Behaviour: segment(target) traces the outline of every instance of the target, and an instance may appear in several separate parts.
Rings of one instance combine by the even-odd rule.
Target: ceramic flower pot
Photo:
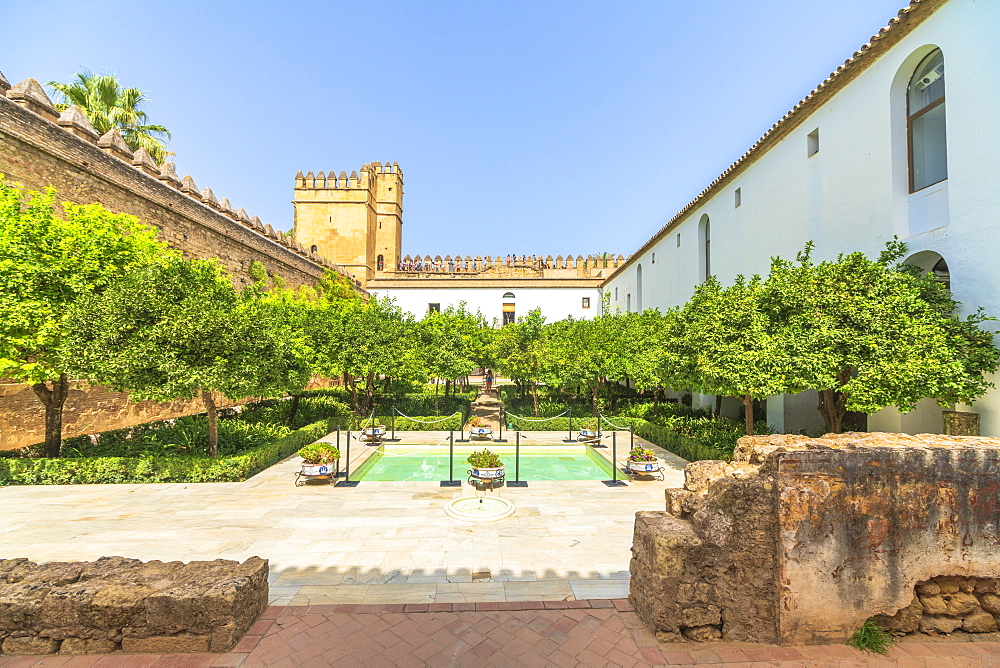
[[[471,475],[477,479],[486,480],[493,480],[505,477],[504,476],[504,467],[485,468],[473,467]]]

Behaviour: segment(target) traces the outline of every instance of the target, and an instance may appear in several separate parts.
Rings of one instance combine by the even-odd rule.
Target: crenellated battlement
[[[220,215],[314,264],[354,278],[341,267],[302,246],[291,237],[275,230],[272,226],[263,224],[257,216],[250,217],[243,208],[234,208],[226,198],[218,199],[211,188],[200,189],[191,175],[179,177],[173,161],[157,166],[145,149],[131,150],[116,129],[100,136],[81,108],[72,105],[60,113],[39,82],[33,79],[27,79],[13,86],[0,72],[0,98],[29,112],[32,118],[43,120],[53,128],[61,131],[62,137],[50,137],[72,154],[87,154],[86,146],[94,147],[116,160],[123,179],[151,177],[163,185],[192,200],[215,215]],[[23,129],[30,126],[37,134],[40,130],[37,121],[19,124]],[[16,169],[0,168],[10,176],[18,176]],[[78,159],[85,168],[90,165],[89,160]],[[172,246],[178,239],[165,238]],[[188,239],[188,235],[180,235],[182,241]],[[13,126],[17,119],[8,118]]]
[[[624,255],[601,254],[556,256],[548,255],[464,255],[456,254],[455,256],[405,255],[395,267],[385,266],[379,270],[382,277],[402,278],[447,275],[451,277],[472,276],[478,278],[505,277],[545,278],[600,277],[608,274],[625,262]]]
[[[403,174],[397,162],[384,163],[376,161],[362,166],[360,171],[352,171],[349,176],[343,169],[338,174],[333,170],[328,172],[320,171],[316,173],[310,171],[304,174],[301,170],[297,171],[295,189],[371,189],[375,187],[378,175],[396,175],[401,181]]]

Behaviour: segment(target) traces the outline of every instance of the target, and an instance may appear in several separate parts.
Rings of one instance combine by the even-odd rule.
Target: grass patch
[[[847,644],[855,647],[860,650],[886,655],[893,642],[892,635],[870,618],[848,638]]]

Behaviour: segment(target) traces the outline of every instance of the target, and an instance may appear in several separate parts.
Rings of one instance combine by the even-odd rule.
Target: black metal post
[[[354,481],[350,480],[349,472],[350,462],[350,450],[351,432],[349,429],[346,433],[346,455],[344,471],[345,475],[345,479],[337,483],[336,486],[341,487],[356,487],[359,481]],[[339,430],[338,432],[338,443],[339,441]]]
[[[521,481],[519,477],[519,465],[520,443],[520,432],[519,430],[515,432],[515,480],[506,482],[507,487],[527,487],[528,485],[527,481]]]
[[[338,425],[336,429],[336,445],[338,452],[340,452],[341,426]],[[345,475],[346,473],[346,459],[345,461]],[[339,476],[339,470],[338,472],[338,478]]]
[[[505,408],[501,407],[499,415],[499,437],[494,439],[494,442],[499,442],[504,443],[508,441],[503,438],[503,426],[505,419],[504,412],[505,414]]]
[[[568,408],[569,423],[569,427],[568,436],[565,442],[570,443],[568,442],[573,442],[572,433],[572,407]]]
[[[612,433],[612,456],[613,474],[612,479],[603,481],[605,485],[610,487],[617,486],[625,486],[626,484],[624,481],[618,480],[617,473],[618,473],[617,450],[616,444],[617,440],[617,432],[613,430]]]
[[[461,481],[454,479],[453,464],[454,466],[454,447],[453,430],[449,430],[449,479],[445,481],[441,481],[439,486],[446,487],[461,486]]]
[[[391,406],[391,418],[392,440],[394,441],[396,440],[395,431],[395,414],[396,410],[394,406]]]

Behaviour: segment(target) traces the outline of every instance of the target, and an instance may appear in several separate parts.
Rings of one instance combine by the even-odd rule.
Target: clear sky
[[[743,153],[786,112],[892,18],[907,0],[783,0],[537,1],[531,2],[405,0],[156,2],[4,0],[0,69],[13,84],[26,78],[66,81],[83,68],[118,75],[123,84],[146,90],[151,120],[169,127],[178,171],[280,230],[291,228],[294,175],[298,170],[350,172],[371,161],[397,161],[405,173],[404,254],[546,254],[631,253]]]

